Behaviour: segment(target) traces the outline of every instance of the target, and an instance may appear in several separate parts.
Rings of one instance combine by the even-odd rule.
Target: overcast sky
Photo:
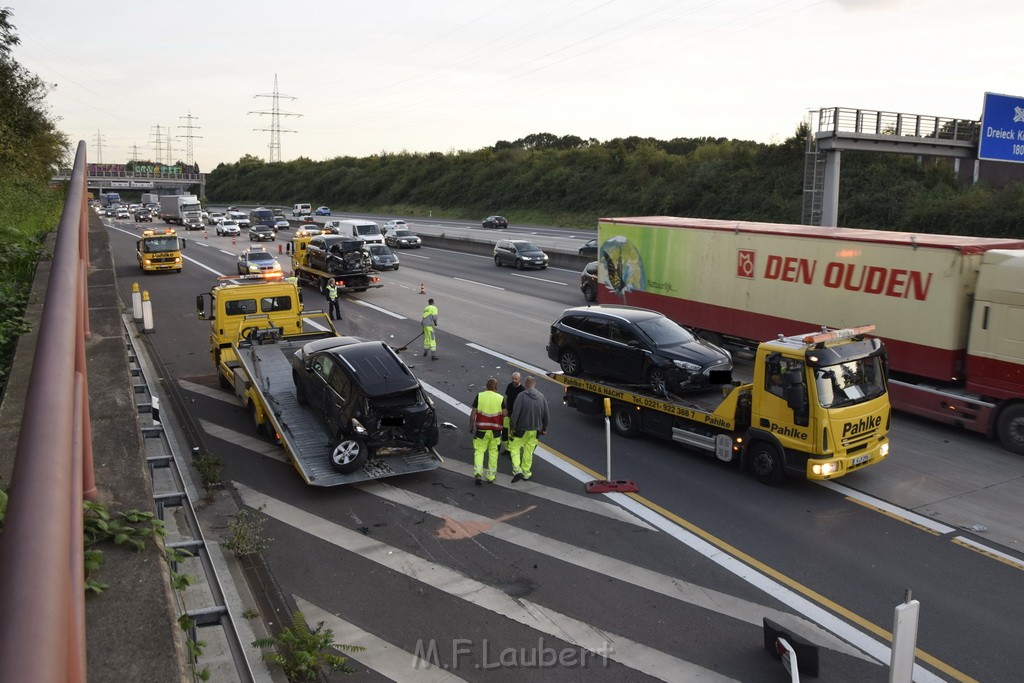
[[[103,163],[123,163],[135,156],[156,160],[156,132],[178,149],[173,158],[186,160],[186,135],[193,134],[194,157],[204,171],[247,154],[267,157],[271,124],[271,112],[276,73],[282,114],[281,135],[281,159],[362,156],[378,153],[472,150],[539,132],[603,140],[634,135],[664,139],[711,136],[777,142],[791,136],[809,110],[837,106],[971,119],[979,119],[985,91],[1024,96],[1024,62],[1019,55],[1024,17],[1023,0],[409,0],[376,1],[184,0],[160,4],[134,1],[0,0],[13,8],[12,21],[21,40],[13,58],[56,88],[47,99],[60,128],[74,141],[86,140],[90,161],[100,161],[96,134],[101,135]]]

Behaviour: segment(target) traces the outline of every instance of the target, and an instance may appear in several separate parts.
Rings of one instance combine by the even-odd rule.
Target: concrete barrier
[[[443,233],[439,235],[433,235],[422,233],[417,233],[425,246],[461,252],[491,256],[493,253],[494,245],[500,238],[481,239],[468,237],[461,235],[447,235]],[[545,253],[549,256],[549,266],[581,271],[592,259],[580,256],[576,253],[556,249],[544,248]],[[514,236],[507,239],[516,239]]]

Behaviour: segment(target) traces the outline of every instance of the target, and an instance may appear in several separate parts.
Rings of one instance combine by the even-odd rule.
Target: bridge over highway
[[[89,164],[87,170],[87,189],[100,193],[110,190],[116,191],[125,190],[156,191],[165,190],[168,194],[185,192],[198,185],[197,195],[201,197],[205,195],[206,173],[192,172],[188,167],[132,164]],[[70,181],[72,168],[61,169],[51,177],[55,183]]]

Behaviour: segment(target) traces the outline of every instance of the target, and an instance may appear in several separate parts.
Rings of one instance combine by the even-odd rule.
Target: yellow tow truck
[[[222,388],[233,391],[252,418],[256,433],[276,439],[297,471],[308,485],[328,487],[435,469],[443,462],[434,448],[437,442],[436,423],[428,443],[369,446],[368,440],[359,441],[348,434],[349,425],[339,425],[297,386],[295,372],[314,372],[313,367],[296,369],[296,358],[348,344],[354,349],[375,344],[355,337],[340,337],[324,310],[304,310],[299,285],[277,272],[224,277],[209,291],[196,296],[198,319],[211,321],[210,352]],[[331,396],[330,405],[348,404],[355,407],[363,423],[359,428],[389,435],[402,431],[397,419],[378,415],[382,409],[369,400],[346,400],[352,397],[343,393]],[[390,357],[394,371],[406,369],[394,351],[381,351]],[[343,369],[336,366],[330,387],[342,387]],[[369,362],[367,371],[387,373],[388,367]],[[363,452],[355,459],[351,444],[358,442]],[[398,372],[390,375],[392,386],[397,386]],[[316,371],[323,372],[326,366],[317,366]],[[430,403],[430,416],[436,415]]]
[[[564,403],[584,413],[603,414],[605,397],[611,400],[611,427],[620,436],[631,437],[641,432],[665,438],[711,453],[721,461],[737,462],[765,484],[780,484],[787,474],[813,480],[833,479],[882,461],[889,453],[890,404],[888,395],[886,350],[881,340],[867,336],[875,327],[868,326],[777,338],[757,345],[752,381],[678,396],[657,395],[641,387],[619,385],[597,378],[550,373],[550,377],[565,386]]]
[[[178,237],[175,229],[169,228],[161,230],[150,229],[143,232],[141,237],[137,242],[137,257],[140,268],[145,272],[162,271],[172,270],[178,273],[182,271],[183,259],[181,253],[185,248],[185,240]]]

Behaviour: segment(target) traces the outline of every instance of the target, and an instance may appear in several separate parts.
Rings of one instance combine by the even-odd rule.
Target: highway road
[[[420,332],[421,283],[440,309],[438,362],[409,353],[406,360],[435,397],[442,419],[458,427],[441,433],[445,465],[437,471],[348,488],[307,488],[273,444],[256,436],[246,412],[218,386],[207,348],[209,327],[195,317],[195,295],[209,290],[216,275],[234,273],[234,257],[248,242],[190,233],[184,273],[143,276],[133,258],[138,225],[108,220],[121,294],[126,302],[134,281],[151,293],[157,330],[146,337],[189,410],[180,418],[194,427],[207,449],[223,460],[237,501],[268,515],[266,562],[280,591],[314,620],[325,619],[342,642],[366,644],[369,650],[351,656],[367,679],[520,680],[526,673],[551,680],[788,680],[784,671],[761,647],[761,618],[770,617],[821,646],[821,681],[886,680],[893,609],[909,588],[922,607],[915,680],[1014,680],[1024,665],[1018,642],[1024,608],[1024,525],[1019,505],[1024,460],[972,435],[896,415],[889,461],[825,485],[793,480],[778,488],[766,487],[728,465],[659,440],[613,438],[613,477],[636,480],[640,495],[585,496],[581,485],[604,469],[604,424],[562,406],[558,385],[541,381],[554,415],[533,480],[511,485],[507,458],[495,486],[473,487],[467,404],[492,374],[503,387],[513,369],[536,374],[556,367],[544,352],[549,325],[565,307],[582,304],[576,271],[496,269],[488,257],[427,248],[401,251],[402,269],[383,275],[385,287],[345,298],[341,332],[403,344]],[[565,241],[570,249],[588,236],[514,227],[494,233]],[[481,230],[478,224],[410,221],[415,231]],[[305,290],[306,308],[325,307],[321,294]]]

